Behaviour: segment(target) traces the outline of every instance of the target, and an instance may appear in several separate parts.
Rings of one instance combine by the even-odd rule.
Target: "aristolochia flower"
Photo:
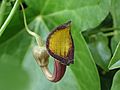
[[[60,26],[59,26],[52,31],[49,35],[46,42],[46,46],[48,51],[51,56],[58,60],[63,64],[66,65],[70,65],[68,64],[73,63],[74,51],[74,46],[73,41],[70,30],[72,28],[70,27],[71,21],[70,21],[66,23]]]
[[[74,46],[73,41],[70,30],[71,30],[71,21],[70,21],[66,23],[57,27],[48,35],[46,43],[46,48],[44,47],[38,47],[38,46],[33,49],[33,53],[35,58],[37,62],[41,67],[41,68],[43,71],[48,80],[53,81],[51,82],[56,82],[60,80],[63,76],[65,72],[67,64],[68,66],[69,64],[75,62],[73,61],[74,57]],[[54,70],[53,74],[51,74],[48,68],[48,62],[49,64],[48,59],[49,55],[51,55],[54,59]]]

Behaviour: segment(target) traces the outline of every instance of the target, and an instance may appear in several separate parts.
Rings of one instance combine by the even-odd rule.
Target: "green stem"
[[[28,33],[34,37],[35,37],[35,38],[37,42],[37,43],[40,47],[44,45],[43,44],[42,40],[40,36],[34,32],[33,32],[28,28],[26,18],[25,11],[23,6],[21,2],[20,4],[22,9],[24,21],[25,28]]]
[[[105,36],[114,36],[115,34],[115,32],[110,32],[108,33],[104,33]]]
[[[19,5],[19,0],[16,0],[16,1],[10,13],[4,23],[0,29],[0,36],[1,36],[10,22],[17,9]],[[15,23],[16,23],[16,22],[15,21]]]
[[[103,31],[107,31],[118,30],[120,30],[120,28],[115,27],[117,28],[111,27],[113,28],[103,28],[99,30],[105,32]]]
[[[1,4],[0,11],[0,28],[2,24],[3,23],[4,13],[6,9],[7,0],[3,0]]]
[[[115,30],[115,31],[119,31],[120,29],[120,28],[116,27],[112,27],[110,28],[103,28],[96,30],[97,29],[90,30],[85,33],[84,34],[88,36],[90,36],[100,32],[112,31]],[[110,36],[114,34],[109,32],[108,33],[107,35],[106,33],[106,36]],[[109,35],[109,33],[110,33],[110,34]]]
[[[120,31],[116,30],[117,31],[106,33],[103,34],[106,36],[113,36],[119,34],[120,34]]]

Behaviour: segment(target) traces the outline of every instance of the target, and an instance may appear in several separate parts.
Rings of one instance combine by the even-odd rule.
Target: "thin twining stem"
[[[4,16],[6,9],[7,5],[5,4],[7,4],[7,0],[2,0],[2,2],[0,8],[0,28],[2,25],[4,20]]]
[[[19,4],[19,0],[16,0],[16,1],[10,13],[4,23],[0,29],[0,36],[1,36],[10,22],[15,13],[17,9]]]
[[[24,21],[25,28],[28,33],[34,37],[35,37],[36,40],[38,45],[41,46],[43,46],[43,43],[41,37],[37,34],[29,29],[27,24],[25,12],[24,8],[21,2],[20,4],[22,9]]]

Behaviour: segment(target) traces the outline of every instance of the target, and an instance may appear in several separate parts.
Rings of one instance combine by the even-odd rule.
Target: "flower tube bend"
[[[34,47],[33,52],[33,54],[38,64],[41,68],[47,79],[52,82],[57,82],[63,78],[61,77],[63,77],[66,70],[66,65],[63,64],[59,61],[55,59],[54,60],[54,69],[53,73],[51,73],[48,67],[49,59],[48,60],[49,56],[45,48],[43,47],[39,48],[41,47]]]
[[[56,60],[55,59],[54,66],[54,71],[51,75],[51,71],[50,73],[48,66],[41,67],[42,70],[49,81],[53,82],[57,82],[63,78],[61,77],[63,77],[66,70],[66,65],[63,64]]]

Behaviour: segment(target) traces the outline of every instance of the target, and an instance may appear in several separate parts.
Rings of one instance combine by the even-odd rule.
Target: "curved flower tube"
[[[62,76],[63,77],[66,70],[66,65],[62,64],[59,62],[55,60],[54,66],[54,70],[53,74],[51,74],[48,68],[49,67],[41,67],[42,70],[45,74],[48,80],[52,82],[59,82],[57,81],[61,80]]]
[[[55,58],[54,67],[54,71],[55,72],[51,73],[48,67],[49,59],[48,60],[49,56],[46,49],[44,48],[46,47],[41,47],[41,48],[37,46],[33,48],[33,54],[37,62],[40,66],[47,79],[52,82],[57,82],[62,78],[64,74],[66,69],[66,65],[62,64],[57,60]]]

